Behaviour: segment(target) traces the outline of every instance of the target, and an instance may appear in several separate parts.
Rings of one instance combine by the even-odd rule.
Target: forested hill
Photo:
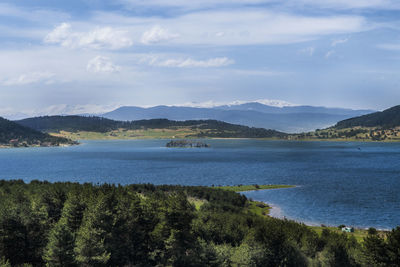
[[[400,105],[398,105],[380,112],[377,112],[361,116],[348,119],[338,122],[335,128],[341,129],[345,128],[349,128],[358,126],[365,127],[371,127],[392,128],[400,126]]]
[[[164,119],[156,119],[132,121],[127,122],[123,121],[117,121],[99,117],[67,116],[44,116],[15,121],[20,124],[44,132],[58,132],[62,131],[75,132],[81,132],[79,131],[105,133],[115,131],[122,129],[125,131],[133,130],[131,131],[139,130],[156,129],[181,130],[184,128],[188,130],[185,137],[209,137],[232,138],[281,138],[288,135],[278,131],[261,128],[256,128],[233,124],[215,120],[198,120],[176,121]]]
[[[72,141],[64,138],[55,137],[45,133],[40,132],[36,130],[18,124],[0,117],[0,145],[3,146],[52,146],[56,145],[73,143]]]
[[[46,132],[65,131],[73,131],[71,132],[80,131],[105,132],[120,128],[125,128],[128,124],[124,122],[120,122],[100,117],[71,116],[43,116],[41,117],[36,117],[15,121],[17,123],[24,126],[29,127],[38,131]]]
[[[99,185],[71,183],[54,183],[34,181],[26,185],[23,181],[0,181],[0,266],[180,266],[193,267],[206,266],[210,267],[237,266],[294,266],[298,267],[315,266],[398,266],[400,255],[399,243],[400,227],[384,234],[371,228],[365,238],[360,243],[352,234],[342,234],[324,227],[319,234],[311,228],[293,221],[277,219],[263,215],[259,209],[261,203],[256,203],[237,193],[220,189],[197,186],[193,187],[168,185],[164,186],[145,185]]]

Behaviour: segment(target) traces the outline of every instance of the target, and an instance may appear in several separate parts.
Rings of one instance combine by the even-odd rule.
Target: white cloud
[[[143,33],[142,37],[141,38],[141,42],[144,44],[149,44],[158,43],[171,40],[179,37],[179,34],[170,33],[168,30],[156,25],[149,30]]]
[[[55,75],[55,74],[50,72],[44,71],[46,72],[31,72],[19,75],[18,77],[15,77],[3,80],[2,83],[3,85],[8,86],[21,85],[25,85],[42,82],[49,84],[53,82],[52,79]]]
[[[48,33],[44,39],[44,42],[50,44],[59,44],[64,47],[73,48],[88,48],[99,49],[103,48],[114,49],[119,49],[128,47],[132,46],[133,42],[127,32],[122,30],[118,30],[110,27],[98,27],[91,31],[85,32],[76,32],[72,31],[72,26],[68,23],[63,23],[53,29],[50,33]]]
[[[313,47],[307,47],[305,48],[300,50],[299,52],[302,54],[308,55],[309,56],[313,56],[314,52],[315,52],[315,48]]]
[[[174,29],[174,33],[179,33],[179,38],[173,38],[168,40],[175,45],[217,45],[226,46],[243,45],[266,44],[285,44],[302,42],[312,40],[324,36],[355,33],[371,29],[372,27],[363,16],[356,15],[310,16],[279,12],[275,12],[264,9],[251,9],[237,9],[228,11],[222,10],[204,10],[196,12],[191,12],[184,15],[169,17],[131,17],[120,15],[114,13],[98,12],[94,18],[94,22],[106,21],[111,24],[119,25],[123,25],[133,33],[140,33],[148,30],[147,25],[162,25],[163,29]],[[160,42],[162,38],[149,39]],[[157,35],[151,35],[149,30],[148,37]],[[164,35],[169,37],[174,34],[170,34]],[[139,35],[138,39],[144,38]]]
[[[112,111],[121,106],[120,104],[101,105],[93,104],[78,104],[74,105],[68,104],[60,104],[56,105],[52,105],[50,106],[32,109],[17,109],[13,107],[0,108],[0,116],[10,119],[14,120],[38,116],[66,115],[96,114],[101,114]]]
[[[121,68],[120,66],[114,65],[108,57],[100,56],[96,56],[88,62],[87,67],[87,71],[95,73],[113,73],[118,72],[122,69]]]
[[[329,58],[336,52],[333,50],[328,51],[325,55],[325,58]]]
[[[341,44],[347,43],[349,40],[349,38],[344,38],[342,39],[336,39],[332,41],[331,46],[334,47]]]
[[[113,110],[119,107],[121,105],[115,104],[106,105],[88,104],[81,105],[79,104],[75,105],[65,104],[61,104],[57,105],[52,105],[45,108],[33,110],[29,112],[30,114],[35,116],[54,115],[67,115],[90,114],[99,114],[108,112]],[[25,113],[28,113],[26,110]]]
[[[198,68],[221,67],[226,66],[234,64],[234,60],[230,59],[226,57],[220,57],[212,58],[204,60],[197,60],[190,58],[168,59],[160,59],[156,56],[149,56],[151,57],[146,57],[139,61],[141,63],[146,63],[150,65],[162,67],[168,67],[187,68],[200,67]]]
[[[62,24],[58,26],[51,32],[45,37],[44,42],[47,43],[60,43],[64,46],[69,46],[71,41],[72,41],[70,37],[71,37],[72,34],[71,29],[71,25],[67,23],[62,23]]]

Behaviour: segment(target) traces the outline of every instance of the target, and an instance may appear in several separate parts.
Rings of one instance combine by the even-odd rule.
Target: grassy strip
[[[219,186],[214,188],[216,188],[230,191],[239,192],[251,191],[264,190],[274,189],[291,188],[296,187],[292,185],[260,185],[254,184],[256,185],[247,185],[225,186]],[[261,216],[268,216],[271,208],[270,206],[263,202],[251,200],[248,200],[246,207],[248,212],[251,213]]]
[[[220,189],[238,192],[252,191],[261,190],[275,189],[292,188],[296,186],[290,185],[260,185],[254,184],[256,185],[244,185],[226,186],[222,186],[214,187]]]
[[[364,229],[362,229],[354,228],[354,233],[342,232],[342,230],[337,227],[331,227],[313,226],[308,226],[312,229],[318,234],[321,235],[323,230],[323,229],[327,229],[333,232],[340,233],[345,233],[345,234],[350,236],[354,236],[356,240],[360,243],[362,243],[364,239],[368,234],[368,230]],[[382,231],[378,231],[379,234],[384,234],[384,232]]]
[[[50,133],[51,135],[61,137],[65,137],[69,138],[73,140],[108,140],[131,139],[162,139],[187,138],[187,136],[199,134],[201,131],[196,131],[189,128],[179,128],[177,129],[162,129],[132,130],[128,130],[120,129],[104,133],[96,132],[91,132],[81,131],[75,132],[61,131],[57,133]]]
[[[247,208],[248,212],[259,215],[260,216],[269,216],[269,214],[271,207],[263,202],[257,201],[249,200],[247,204]]]

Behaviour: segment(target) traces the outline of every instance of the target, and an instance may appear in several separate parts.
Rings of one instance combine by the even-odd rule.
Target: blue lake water
[[[138,183],[199,185],[270,184],[288,184],[299,185],[295,188],[247,192],[248,197],[269,203],[276,207],[272,213],[307,223],[334,225],[344,224],[360,227],[374,227],[386,229],[400,225],[400,143],[310,142],[267,141],[257,140],[206,140],[212,147],[199,149],[165,148],[166,140],[122,140],[120,141],[84,141],[82,145],[69,147],[0,149],[0,179],[21,179],[28,181],[35,179],[53,181],[64,181],[125,184]]]

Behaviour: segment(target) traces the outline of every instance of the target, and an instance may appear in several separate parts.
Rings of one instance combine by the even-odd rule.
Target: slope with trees
[[[396,141],[400,141],[400,106],[396,106],[386,110],[344,120],[339,122],[334,126],[329,128],[306,133],[292,135],[288,138],[298,140],[331,140],[364,141],[386,141],[391,142]]]
[[[192,187],[167,185],[159,186],[148,184],[120,186],[106,184],[100,185],[69,183],[53,183],[33,181],[27,185],[22,181],[2,181],[0,185],[0,265],[5,266],[219,266],[396,266],[400,257],[400,227],[383,235],[371,228],[368,235],[361,244],[351,234],[337,233],[324,228],[320,235],[309,227],[292,221],[276,219],[255,214],[249,208],[249,200],[244,196],[234,192],[220,189],[197,186]],[[196,207],[192,204],[192,200],[202,200],[202,205]]]
[[[74,142],[65,138],[56,137],[48,134],[37,131],[28,127],[22,126],[14,122],[5,119],[0,117],[0,146],[11,146],[15,147],[22,146],[56,146],[66,144],[74,144]]]
[[[379,127],[387,129],[388,128],[392,128],[400,126],[400,105],[398,105],[385,110],[381,112],[377,112],[357,117],[341,121],[336,124],[335,128],[341,129],[344,128],[357,127],[355,126],[366,127]]]

